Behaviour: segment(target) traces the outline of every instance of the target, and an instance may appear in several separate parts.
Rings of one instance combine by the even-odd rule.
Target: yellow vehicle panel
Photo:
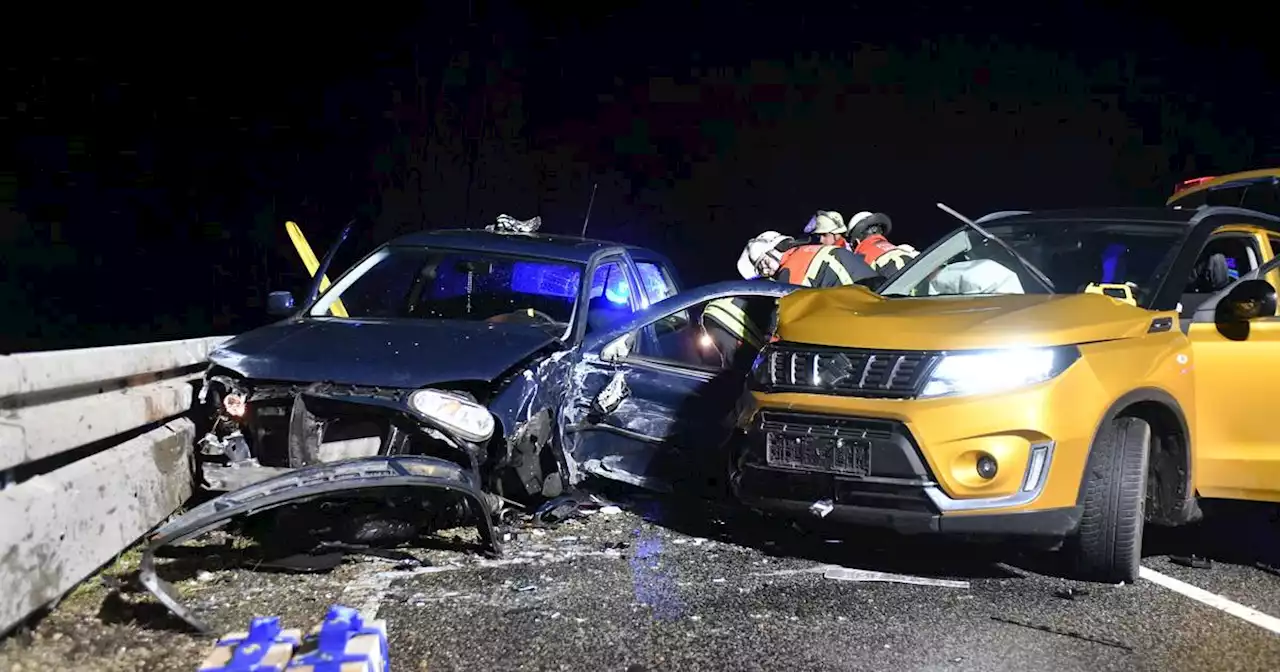
[[[1213,189],[1215,187],[1234,182],[1252,180],[1261,178],[1274,177],[1280,178],[1280,167],[1276,168],[1266,168],[1240,172],[1219,176],[1215,176],[1209,179],[1197,178],[1194,185],[1184,189],[1177,189],[1166,201],[1166,206],[1174,206],[1179,201],[1201,192]]]

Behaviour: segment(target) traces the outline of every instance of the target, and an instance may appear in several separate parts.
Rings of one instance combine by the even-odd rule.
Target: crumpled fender
[[[234,518],[341,493],[346,494],[370,490],[412,487],[439,488],[458,493],[468,498],[478,513],[477,529],[490,555],[501,555],[501,546],[493,528],[491,512],[482,493],[471,472],[456,464],[443,459],[421,456],[379,456],[340,461],[300,468],[210,500],[163,525],[152,534],[140,562],[139,578],[142,584],[165,606],[199,632],[210,633],[207,624],[177,600],[171,586],[156,575],[154,553],[162,546],[181,543],[219,528]]]

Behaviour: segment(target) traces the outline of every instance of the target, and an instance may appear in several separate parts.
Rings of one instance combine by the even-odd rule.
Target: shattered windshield
[[[1144,306],[1164,277],[1187,231],[1186,226],[1138,222],[1034,222],[984,225],[985,229],[1016,250],[1021,256],[1046,274],[1056,294],[1082,293],[1090,285],[1130,285],[1139,306]],[[923,254],[880,290],[885,297],[907,297],[1042,293],[1049,291],[1005,249],[970,229],[958,229]]]
[[[393,246],[384,248],[363,261],[322,296],[310,312],[311,316],[331,316],[339,300],[350,318],[436,319],[525,323],[547,327],[550,331],[564,332],[571,321],[580,286],[582,267],[577,264],[531,257],[525,258],[472,251]]]

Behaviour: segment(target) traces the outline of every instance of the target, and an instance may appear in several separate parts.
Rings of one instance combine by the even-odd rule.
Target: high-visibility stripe
[[[831,246],[826,246],[818,252],[812,260],[801,284],[811,287],[824,266],[832,270],[843,285],[853,285],[854,281],[848,271],[834,256],[838,248]]]
[[[703,319],[712,319],[741,340],[755,347],[760,347],[763,343],[763,338],[744,311],[729,298],[712,301],[703,309]]]
[[[897,248],[881,253],[870,264],[873,269],[880,269],[890,265],[895,265],[900,269],[904,267],[908,260],[916,255],[902,249]]]

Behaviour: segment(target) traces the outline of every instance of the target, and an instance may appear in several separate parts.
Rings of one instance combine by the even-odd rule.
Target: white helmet
[[[778,244],[791,238],[775,231],[766,231],[751,239],[744,248],[737,262],[737,270],[743,278],[749,280],[759,277],[758,266],[759,262],[767,255],[773,256],[775,260],[780,260],[782,253],[776,250]]]
[[[842,216],[839,212],[833,211],[824,211],[820,210],[810,219],[804,230],[804,234],[841,234],[846,233],[847,229]]]

